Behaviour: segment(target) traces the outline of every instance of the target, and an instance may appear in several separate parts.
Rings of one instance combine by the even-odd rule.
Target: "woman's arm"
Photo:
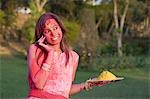
[[[36,48],[34,44],[33,44],[29,47],[28,52],[27,59],[29,71],[31,77],[35,85],[38,89],[43,89],[44,86],[49,74],[49,71],[47,71],[37,64],[37,59],[35,58],[35,54]]]
[[[69,95],[74,95],[72,94],[78,93],[83,90],[85,89],[85,83],[80,83],[82,84],[72,84],[71,89]]]
[[[82,82],[84,83],[76,84],[72,84],[69,95],[72,95],[81,91],[85,89],[85,90],[89,90],[91,88],[90,84],[86,83],[88,82]],[[73,52],[74,56],[73,54],[74,58],[73,56],[74,60],[74,63],[72,76],[72,80],[73,82],[75,77],[76,71],[78,66],[79,56],[77,53]]]
[[[72,84],[71,89],[69,95],[74,95],[72,94],[78,93],[83,90],[86,90],[87,91],[92,88],[92,85],[90,83],[84,82],[80,84]]]

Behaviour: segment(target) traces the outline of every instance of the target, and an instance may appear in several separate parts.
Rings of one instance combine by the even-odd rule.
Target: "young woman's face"
[[[62,36],[62,31],[59,25],[55,20],[56,19],[48,19],[45,24],[45,27],[43,31],[43,35],[46,37],[46,41],[50,44],[52,45],[59,44],[61,42],[62,38],[63,34]]]

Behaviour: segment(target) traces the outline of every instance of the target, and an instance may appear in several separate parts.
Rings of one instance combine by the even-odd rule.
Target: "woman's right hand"
[[[48,45],[44,44],[44,41],[46,37],[43,36],[37,41],[40,46],[45,49],[45,51],[49,52],[48,53],[53,50],[52,47],[51,47]]]
[[[39,46],[40,46],[48,53],[47,60],[46,58],[45,63],[49,64],[50,65],[52,61],[53,58],[52,58],[54,54],[53,52],[53,48],[51,46],[44,44],[45,37],[43,35],[38,41]]]

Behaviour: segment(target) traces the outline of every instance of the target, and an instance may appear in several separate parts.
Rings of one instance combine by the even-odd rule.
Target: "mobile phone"
[[[44,44],[46,44],[47,46],[48,43],[46,39],[44,40]]]

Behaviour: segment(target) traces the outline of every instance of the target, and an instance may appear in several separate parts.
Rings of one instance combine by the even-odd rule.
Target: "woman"
[[[30,89],[28,97],[28,99],[69,99],[69,95],[80,92],[80,91],[86,89],[87,91],[90,87],[90,84],[84,82],[80,84],[73,84],[74,79],[76,71],[78,65],[79,55],[68,46],[65,35],[66,31],[63,24],[55,14],[49,12],[42,15],[39,19],[36,25],[35,32],[35,43],[31,44],[28,50],[28,57],[27,55],[28,63],[28,80]]]
[[[39,19],[36,25],[35,32],[35,42],[32,44],[30,46],[27,53],[28,53],[27,57],[28,69],[28,81],[30,89],[29,92],[28,99],[69,99],[69,96],[73,94],[77,93],[85,89],[85,90],[89,90],[93,86],[101,86],[111,83],[109,82],[103,82],[96,84],[92,84],[85,82],[84,82],[80,84],[73,84],[74,79],[76,71],[78,65],[79,55],[68,46],[66,39],[66,29],[65,29],[63,24],[55,14],[49,12],[42,15]]]

